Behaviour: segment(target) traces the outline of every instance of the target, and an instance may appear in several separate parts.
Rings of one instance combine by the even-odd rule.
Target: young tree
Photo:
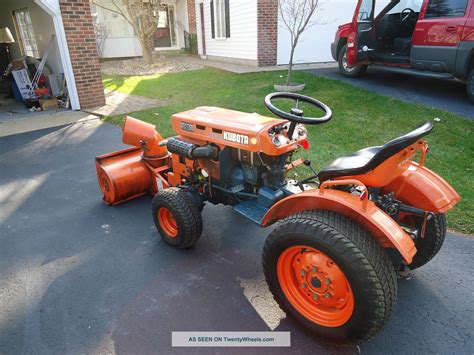
[[[161,1],[159,0],[109,0],[105,6],[103,1],[99,0],[92,0],[95,5],[106,10],[113,12],[123,17],[133,28],[139,40],[143,55],[144,62],[147,64],[152,64],[153,62],[152,48],[153,44],[153,37],[158,25],[158,17]]]
[[[106,26],[98,22],[96,18],[94,18],[94,31],[95,31],[97,48],[99,56],[102,56],[104,53],[104,48],[106,40],[108,36],[107,30]],[[93,16],[94,17],[94,13]]]
[[[318,5],[319,0],[278,0],[279,10],[280,16],[283,22],[283,23],[290,33],[291,47],[290,57],[286,82],[287,87],[290,83],[293,69],[293,62],[294,52],[302,33],[313,24],[312,17]]]

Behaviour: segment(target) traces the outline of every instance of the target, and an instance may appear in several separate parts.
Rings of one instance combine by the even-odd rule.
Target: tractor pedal
[[[253,222],[259,225],[268,210],[269,209],[259,204],[255,198],[247,201],[242,202],[234,206],[234,210],[238,213],[244,216],[249,219]]]

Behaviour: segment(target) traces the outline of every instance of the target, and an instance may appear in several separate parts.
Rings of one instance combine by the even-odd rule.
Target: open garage
[[[0,69],[2,74],[0,84],[0,121],[22,117],[31,113],[32,105],[40,111],[42,106],[37,103],[29,103],[28,100],[37,101],[41,99],[60,102],[62,99],[63,104],[52,105],[55,110],[60,108],[76,110],[100,106],[105,102],[99,67],[93,24],[88,0],[75,1],[61,0],[3,0],[0,16],[0,27],[2,31],[2,42],[0,46]],[[24,73],[21,80],[18,79],[20,72]],[[27,96],[20,90],[26,90]],[[41,94],[38,89],[45,89]]]

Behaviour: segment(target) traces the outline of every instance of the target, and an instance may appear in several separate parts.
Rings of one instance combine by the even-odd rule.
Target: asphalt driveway
[[[118,207],[108,207],[102,204],[95,173],[94,156],[121,148],[121,128],[94,120],[68,126],[0,138],[0,353],[10,354],[29,353],[67,354],[74,353],[224,353],[223,349],[208,349],[171,348],[171,330],[279,330],[291,332],[292,353],[358,353],[354,346],[339,347],[327,344],[302,331],[292,320],[280,316],[269,296],[262,277],[260,256],[265,236],[271,231],[261,229],[233,212],[230,207],[206,206],[204,210],[204,233],[196,247],[186,251],[172,249],[158,238],[150,213],[150,197],[143,197]],[[398,306],[386,329],[361,348],[362,353],[473,353],[474,317],[472,303],[474,284],[473,266],[474,239],[449,234],[440,255],[427,266],[413,273],[410,281],[400,280]],[[286,348],[246,348],[247,353],[290,353]],[[226,348],[225,353],[242,353],[241,349]]]
[[[467,96],[465,84],[457,80],[444,80],[423,78],[400,74],[391,73],[369,68],[368,73],[359,78],[348,78],[339,73],[338,68],[326,68],[307,70],[311,74],[337,80],[343,81],[355,86],[387,96],[393,97],[403,101],[425,105],[461,115],[474,120],[474,104],[470,102]]]

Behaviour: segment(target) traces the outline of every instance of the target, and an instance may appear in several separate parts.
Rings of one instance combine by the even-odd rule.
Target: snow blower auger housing
[[[425,264],[437,254],[443,243],[446,232],[445,213],[459,201],[460,197],[446,181],[423,165],[429,146],[423,138],[432,131],[432,124],[428,122],[407,133],[380,146],[370,147],[339,158],[320,171],[316,171],[309,159],[291,159],[296,150],[309,148],[307,126],[329,122],[333,114],[328,106],[310,97],[291,93],[272,93],[265,98],[265,105],[277,118],[213,107],[201,107],[173,115],[172,126],[177,135],[164,140],[151,124],[127,117],[123,127],[123,142],[134,147],[95,158],[98,179],[105,204],[116,205],[145,194],[153,195],[152,216],[157,229],[164,241],[177,248],[190,248],[202,234],[201,210],[206,202],[231,205],[236,211],[262,227],[281,221],[266,240],[263,252],[263,269],[270,289],[281,308],[316,334],[341,341],[360,342],[367,340],[384,327],[395,305],[397,292],[397,271],[402,275]],[[288,171],[298,166],[307,167],[310,176],[299,181],[286,178]],[[324,111],[322,117],[314,118],[303,116],[302,103]],[[275,99],[292,101],[294,105],[288,112],[276,107]]]

